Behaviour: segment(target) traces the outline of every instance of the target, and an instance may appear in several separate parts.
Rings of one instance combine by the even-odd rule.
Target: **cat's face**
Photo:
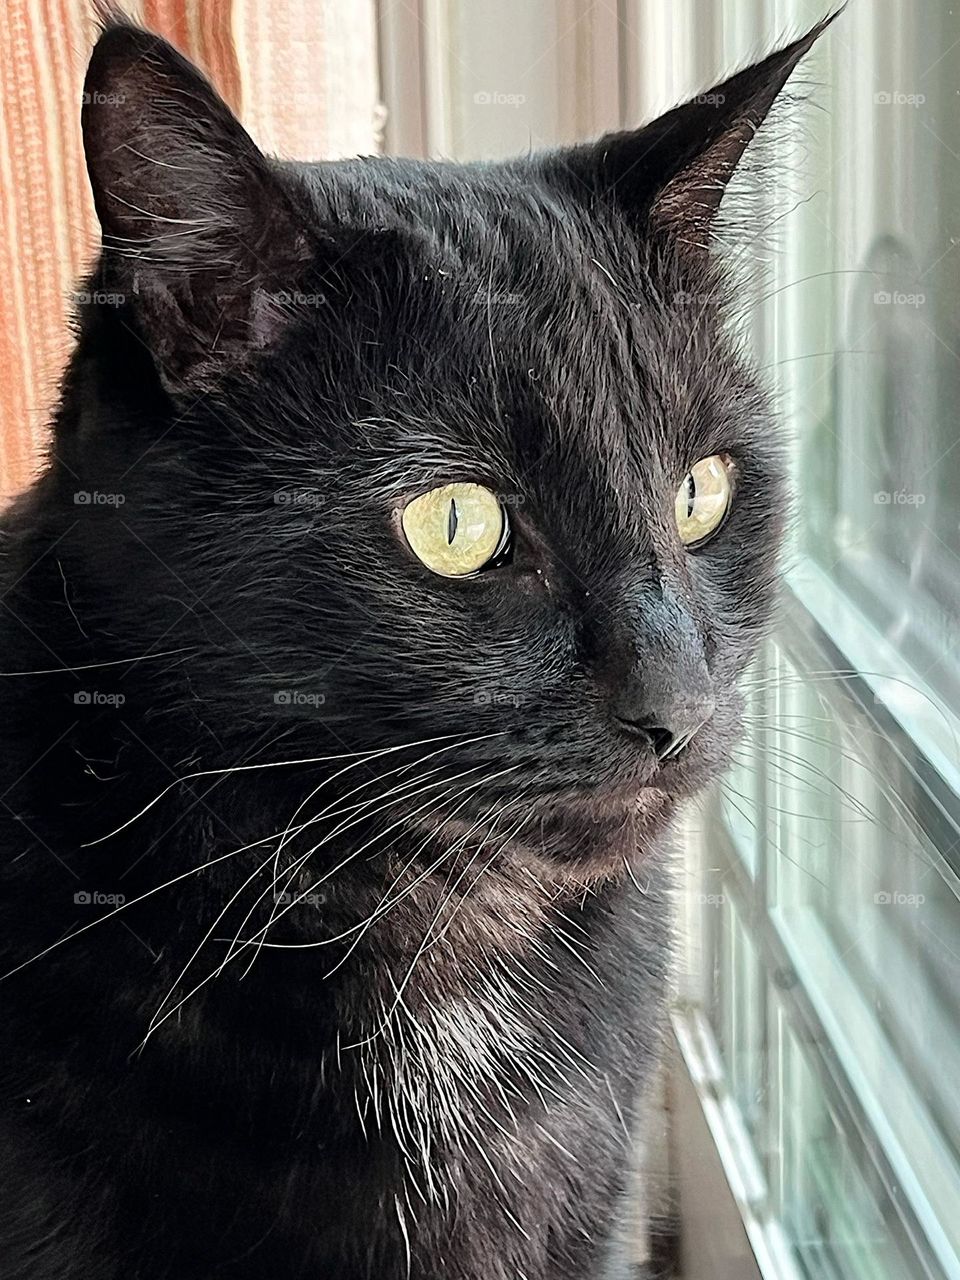
[[[445,813],[469,825],[506,797],[538,820],[529,826],[548,854],[593,853],[632,820],[651,830],[726,761],[739,729],[737,682],[769,619],[785,496],[775,431],[760,395],[722,328],[719,279],[704,247],[721,192],[753,130],[811,38],[729,83],[728,107],[685,107],[640,134],[520,163],[471,168],[371,160],[324,166],[270,166],[194,77],[195,119],[163,115],[156,83],[194,75],[163,48],[123,29],[105,36],[91,71],[100,93],[135,105],[123,122],[88,107],[87,154],[108,246],[103,282],[129,294],[127,304],[97,319],[113,365],[109,413],[125,427],[68,442],[73,466],[103,489],[115,478],[126,497],[110,534],[93,525],[84,538],[105,598],[103,626],[150,645],[175,623],[174,639],[201,650],[178,711],[239,748],[274,732],[301,752],[338,754],[435,741],[448,774],[462,774]],[[116,142],[148,138],[161,168]],[[184,233],[176,222],[191,208],[200,215]]]

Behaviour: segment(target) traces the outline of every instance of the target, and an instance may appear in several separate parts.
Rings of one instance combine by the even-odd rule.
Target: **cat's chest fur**
[[[399,983],[367,968],[362,952],[337,971],[317,1000],[304,990],[279,994],[292,971],[285,963],[257,965],[246,981],[211,986],[132,1056],[130,1041],[159,990],[129,942],[127,977],[85,959],[86,996],[70,981],[61,1014],[65,1038],[44,1054],[23,1053],[30,1013],[8,1001],[5,1062],[19,1061],[15,1077],[5,1080],[7,1173],[16,1165],[21,1193],[9,1204],[9,1238],[36,1239],[42,1221],[47,1238],[20,1274],[35,1280],[106,1280],[133,1274],[144,1280],[320,1276],[485,1280],[581,1280],[603,1253],[605,1229],[619,1190],[636,1085],[655,1051],[666,948],[666,908],[659,874],[653,874],[639,903],[634,892],[598,893],[583,913],[563,912],[507,955],[469,911],[435,948],[405,947]],[[53,1158],[58,1170],[53,1182],[44,1173]]]

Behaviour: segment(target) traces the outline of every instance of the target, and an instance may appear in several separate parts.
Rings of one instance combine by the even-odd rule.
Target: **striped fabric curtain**
[[[80,105],[86,59],[96,32],[89,0],[5,0],[0,17],[0,427],[0,502],[28,484],[44,447],[49,416],[71,340],[67,326],[74,283],[91,262],[99,240],[81,150]],[[123,6],[131,16],[170,40],[205,70],[263,150],[277,155],[313,159],[370,153],[378,148],[380,117],[374,0],[143,0]]]

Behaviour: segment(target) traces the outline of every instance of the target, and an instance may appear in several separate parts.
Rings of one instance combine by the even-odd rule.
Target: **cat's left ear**
[[[596,142],[551,153],[544,160],[546,178],[592,201],[597,198],[613,200],[634,226],[648,234],[664,233],[694,252],[706,253],[712,225],[727,186],[748,145],[801,58],[842,10],[838,10],[796,41],[638,130],[609,134]]]
[[[111,286],[123,296],[129,320],[153,355],[162,381],[170,392],[193,394],[215,383],[225,368],[235,365],[274,339],[282,318],[270,299],[281,296],[311,257],[306,231],[270,164],[207,80],[165,41],[122,20],[109,18],[91,57],[84,88],[82,123],[86,160],[103,239],[102,267]]]

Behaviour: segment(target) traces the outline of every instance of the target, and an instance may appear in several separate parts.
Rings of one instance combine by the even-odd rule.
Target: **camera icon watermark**
[[[680,307],[695,307],[704,308],[720,304],[724,297],[719,291],[705,292],[694,292],[683,290],[677,290],[672,296],[673,305]]]
[[[284,489],[273,492],[273,503],[278,506],[295,507],[310,509],[320,509],[326,504],[324,495],[314,490],[304,489]]]
[[[875,905],[884,906],[900,906],[919,907],[925,903],[926,899],[925,895],[921,893],[906,893],[898,891],[881,891],[874,894],[873,899]]]
[[[909,506],[918,507],[924,505],[927,499],[925,493],[903,490],[891,491],[878,491],[874,493],[873,500],[875,505]]]
[[[473,95],[474,104],[480,106],[507,106],[515,108],[523,105],[527,100],[526,95],[519,93],[507,93],[495,90],[480,90]]]
[[[904,306],[916,309],[925,305],[927,299],[925,294],[921,292],[914,292],[879,290],[873,294],[874,305],[891,306]]]
[[[327,900],[327,896],[323,891],[294,892],[287,890],[277,892],[274,896],[275,903],[279,906],[291,906],[304,904],[309,906],[318,907],[323,905]]]
[[[117,708],[123,706],[126,702],[126,695],[119,693],[109,693],[96,690],[79,690],[74,692],[73,703],[77,706],[112,707]]]
[[[477,706],[507,706],[518,708],[527,700],[523,695],[513,691],[497,689],[481,689],[474,694],[473,703]]]
[[[115,106],[123,105],[126,100],[126,95],[114,92],[105,93],[97,90],[92,91],[84,90],[82,94],[82,105]]]
[[[95,491],[76,491],[73,495],[73,504],[80,506],[107,507],[120,507],[127,501],[124,494]]]
[[[909,93],[898,90],[889,90],[874,93],[873,98],[874,104],[880,106],[906,106],[918,108],[924,105],[927,100],[926,95],[922,93]]]
[[[473,300],[478,306],[493,307],[509,307],[521,305],[524,300],[523,294],[515,291],[489,292],[479,287],[473,294]]]
[[[288,707],[310,707],[317,708],[323,706],[326,701],[326,694],[322,692],[312,692],[297,690],[279,690],[273,694],[274,705]]]
[[[327,296],[321,293],[300,291],[295,289],[287,290],[269,291],[260,289],[256,292],[263,298],[270,302],[282,307],[301,307],[318,308],[327,304]]]
[[[126,295],[121,292],[110,292],[101,290],[87,291],[80,290],[73,293],[73,300],[76,305],[84,305],[119,307],[125,303]]]

